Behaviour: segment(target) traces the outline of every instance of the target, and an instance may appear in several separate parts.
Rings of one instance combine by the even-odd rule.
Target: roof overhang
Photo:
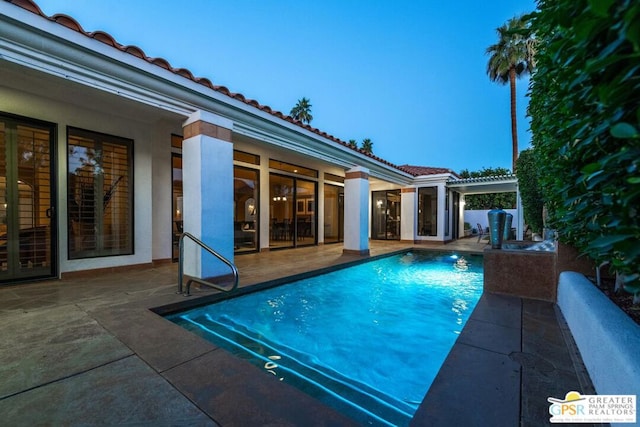
[[[493,193],[516,192],[518,191],[518,181],[516,175],[512,175],[485,177],[451,180],[447,182],[447,187],[460,193],[465,194],[482,194]]]

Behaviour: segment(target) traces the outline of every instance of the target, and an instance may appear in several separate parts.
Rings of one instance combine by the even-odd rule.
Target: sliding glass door
[[[54,145],[55,126],[26,119],[0,115],[0,283],[6,283],[37,278],[55,277],[57,269],[55,219],[53,168],[52,154]]]
[[[258,206],[259,196],[258,192],[259,184],[259,170],[235,166],[234,169],[234,249],[236,253],[241,252],[251,252],[258,250]]]
[[[317,195],[317,184],[312,181],[271,173],[269,182],[270,196],[269,216],[270,220],[270,248],[283,248],[316,244],[317,216],[317,209],[316,205]]]
[[[316,190],[317,184],[314,182],[300,179],[296,179],[295,193],[296,199],[296,209],[295,232],[294,239],[297,246],[312,245],[316,243],[316,203],[317,197]]]
[[[183,217],[184,213],[183,196],[182,160],[182,155],[177,153],[172,153],[171,157],[172,165],[172,261],[178,261],[179,255],[179,241],[180,237],[183,232]]]
[[[333,243],[342,242],[344,239],[344,188],[336,185],[324,184],[324,243]]]
[[[270,248],[278,248],[293,247],[295,243],[295,239],[293,239],[293,224],[295,212],[294,197],[294,188],[295,182],[294,178],[274,174],[270,174],[269,190],[270,196],[270,203],[269,207],[270,219]]]

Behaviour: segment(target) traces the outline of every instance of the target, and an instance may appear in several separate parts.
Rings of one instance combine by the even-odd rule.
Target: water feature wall
[[[579,255],[577,251],[569,246],[550,241],[537,242],[523,241],[506,241],[501,249],[486,248],[484,252],[484,291],[553,302],[557,302],[557,284],[560,273],[564,271],[572,271],[581,273],[587,276],[595,276],[595,267],[591,261]]]
[[[484,261],[484,291],[488,292],[511,295],[524,298],[536,299],[555,302],[557,286],[556,273],[556,251],[550,251],[515,249],[496,249],[486,248],[483,253]]]

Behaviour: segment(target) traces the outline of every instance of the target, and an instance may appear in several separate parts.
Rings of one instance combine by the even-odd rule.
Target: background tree
[[[507,209],[512,209],[516,207],[516,192],[511,193],[499,193],[471,194],[465,196],[465,210],[483,210],[496,208]],[[509,169],[497,167],[499,168],[484,168],[479,171],[470,172],[468,169],[462,170],[459,174],[462,179],[510,175]]]
[[[487,73],[491,81],[510,85],[512,152],[512,170],[516,171],[516,162],[518,155],[518,144],[516,110],[516,79],[533,71],[534,63],[534,40],[529,27],[529,22],[521,16],[511,19],[496,30],[498,34],[498,42],[488,47],[486,53],[490,56],[487,67]]]
[[[348,141],[348,145],[352,148],[357,148],[357,143],[355,139],[351,139]]]
[[[290,113],[291,117],[304,123],[308,124],[312,121],[313,117],[311,114],[311,109],[312,105],[310,104],[310,100],[304,97],[302,99],[298,100],[297,104],[291,109]]]
[[[372,152],[373,146],[373,142],[368,138],[364,138],[361,145],[361,150],[368,154],[371,154]]]

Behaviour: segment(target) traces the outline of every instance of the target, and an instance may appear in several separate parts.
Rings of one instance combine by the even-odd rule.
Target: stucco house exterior
[[[458,238],[462,228],[464,195],[472,185],[448,169],[394,164],[351,147],[347,143],[244,96],[170,64],[165,58],[149,58],[140,47],[120,45],[110,33],[85,31],[73,18],[63,15],[46,16],[31,0],[0,0],[0,283],[50,278],[77,271],[143,265],[175,259],[177,236],[187,230],[231,260],[241,253],[326,244],[341,244],[346,252],[368,254],[369,239],[394,239],[417,243],[443,243]],[[511,176],[509,188],[514,191],[518,182]]]

